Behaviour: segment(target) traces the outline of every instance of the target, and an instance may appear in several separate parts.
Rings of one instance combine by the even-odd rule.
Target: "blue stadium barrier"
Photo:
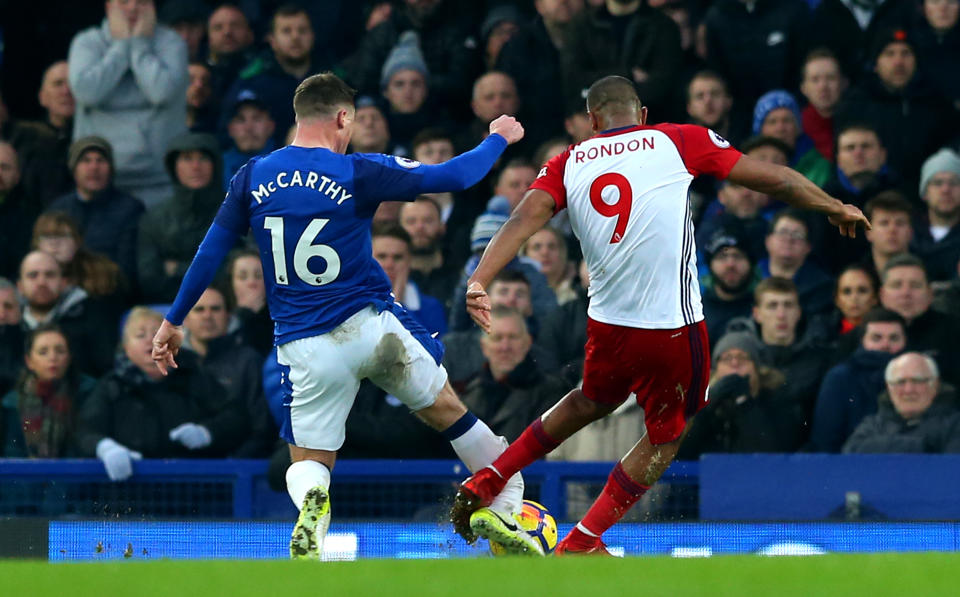
[[[703,456],[700,462],[700,515],[701,519],[751,521],[844,519],[869,520],[960,520],[960,455],[906,454],[857,454],[839,455],[817,454],[775,454],[731,455],[711,454]]]
[[[112,483],[107,479],[102,464],[95,459],[42,460],[0,459],[0,516],[41,516],[59,518],[105,517],[140,518],[288,519],[295,511],[286,494],[271,491],[266,483],[267,462],[258,460],[146,460],[134,462],[134,475],[125,483]],[[333,475],[338,519],[430,519],[444,512],[457,484],[468,474],[459,461],[435,460],[343,460],[338,462]],[[546,504],[560,521],[566,519],[567,489],[571,483],[589,484],[593,493],[604,483],[613,463],[605,462],[537,462],[524,471],[528,496]],[[676,462],[664,476],[663,483],[696,487],[698,476],[698,463]],[[696,517],[695,500],[686,504],[686,517]]]

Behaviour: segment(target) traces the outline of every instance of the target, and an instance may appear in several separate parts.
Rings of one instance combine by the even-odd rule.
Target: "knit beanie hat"
[[[470,235],[471,251],[476,252],[484,250],[492,238],[500,228],[508,219],[507,215],[496,213],[485,212],[476,218]]]
[[[89,150],[95,150],[100,152],[110,164],[112,170],[114,166],[112,147],[108,141],[102,137],[98,136],[87,136],[78,139],[71,144],[68,151],[68,167],[72,173],[77,164],[85,152]]]
[[[947,148],[943,148],[929,157],[923,164],[921,170],[919,190],[920,197],[924,196],[928,184],[931,178],[935,175],[942,172],[950,172],[960,177],[960,155],[952,150]]]
[[[773,90],[760,97],[754,108],[752,130],[753,134],[759,134],[765,119],[770,112],[779,108],[788,108],[793,114],[796,120],[798,127],[802,127],[802,120],[799,106],[795,98],[788,92],[784,90]]]
[[[727,351],[731,349],[738,349],[744,351],[748,355],[755,365],[759,367],[761,363],[760,352],[761,348],[759,342],[755,336],[748,332],[730,332],[721,337],[715,346],[712,356],[712,363],[715,368],[721,356]]]
[[[416,31],[409,30],[404,32],[399,36],[398,41],[391,51],[383,65],[381,77],[381,89],[386,88],[392,76],[400,70],[411,70],[419,72],[426,78],[430,75],[419,43],[419,36]]]

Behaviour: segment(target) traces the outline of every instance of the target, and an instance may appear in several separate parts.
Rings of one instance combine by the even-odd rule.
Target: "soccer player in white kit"
[[[467,307],[474,321],[487,332],[490,325],[490,302],[484,289],[526,240],[559,211],[567,208],[573,232],[579,237],[590,278],[587,339],[582,388],[573,390],[535,422],[490,465],[463,482],[450,515],[456,530],[468,540],[497,526],[497,519],[485,508],[513,474],[548,453],[583,426],[610,413],[633,393],[645,412],[646,433],[613,469],[601,494],[584,517],[560,543],[555,553],[608,553],[600,537],[653,485],[674,458],[690,419],[706,404],[710,366],[709,345],[700,298],[688,188],[695,175],[707,174],[751,188],[796,206],[823,212],[843,235],[854,236],[857,224],[870,225],[859,209],[834,199],[794,170],[748,158],[711,130],[693,125],[645,125],[647,113],[629,80],[612,75],[596,81],[588,91],[587,106],[595,136],[573,146],[547,163],[507,222],[492,239],[468,284]]]

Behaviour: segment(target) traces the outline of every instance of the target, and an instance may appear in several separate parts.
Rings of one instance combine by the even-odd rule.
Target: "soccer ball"
[[[551,553],[557,545],[558,539],[558,529],[555,519],[543,505],[531,500],[524,500],[519,514],[515,515],[518,524],[540,543],[545,555]],[[506,553],[502,546],[491,542],[490,549],[493,554],[498,556]]]

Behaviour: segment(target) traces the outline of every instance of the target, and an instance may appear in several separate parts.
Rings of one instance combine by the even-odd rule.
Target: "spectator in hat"
[[[168,303],[172,301],[199,245],[203,239],[223,199],[222,162],[216,137],[201,133],[188,133],[172,140],[166,155],[165,163],[175,192],[164,202],[146,213],[141,221],[137,252],[140,287],[145,300],[155,303]]]
[[[837,119],[840,126],[851,121],[865,121],[873,125],[884,143],[889,163],[903,178],[907,189],[918,183],[920,168],[925,158],[944,144],[955,131],[956,119],[948,102],[932,87],[917,74],[917,59],[913,40],[905,29],[890,29],[882,34],[872,48],[872,72],[867,74],[847,93],[837,111]]]
[[[100,25],[82,31],[72,40],[68,59],[70,85],[77,102],[73,135],[75,139],[97,134],[109,141],[114,153],[114,181],[117,186],[139,198],[149,209],[170,195],[171,185],[163,166],[163,155],[171,139],[186,131],[186,112],[185,93],[188,83],[187,46],[176,32],[156,22],[156,12],[153,0],[134,2],[106,1],[106,17]]]
[[[75,182],[75,191],[60,197],[51,204],[47,211],[65,212],[76,224],[87,248],[106,256],[118,265],[129,280],[137,280],[137,237],[140,219],[145,207],[139,200],[115,187],[113,183],[113,151],[109,143],[102,137],[91,136],[79,139],[71,145],[68,157],[68,165]]]
[[[925,212],[918,213],[914,221],[911,252],[924,260],[930,279],[935,282],[945,282],[955,277],[960,256],[960,155],[949,149],[942,149],[925,160],[921,170],[919,194],[926,207]]]
[[[228,188],[230,180],[239,168],[253,157],[267,154],[276,148],[274,137],[276,126],[267,107],[253,90],[244,89],[240,91],[233,106],[227,129],[232,145],[223,155],[224,170],[223,175],[223,187]]]
[[[476,220],[471,231],[470,244],[472,255],[465,266],[458,284],[451,296],[450,331],[458,331],[468,329],[473,326],[462,299],[466,292],[466,282],[478,265],[480,257],[493,236],[508,219],[508,215],[488,211],[480,215]],[[503,268],[521,272],[528,282],[533,311],[540,318],[557,307],[556,298],[549,286],[546,277],[540,272],[537,263],[525,257],[516,257]]]
[[[417,32],[407,31],[400,35],[397,45],[393,48],[383,66],[380,80],[382,93],[388,104],[385,113],[393,142],[400,149],[402,156],[410,155],[413,137],[422,129],[442,123],[444,119],[444,111],[435,103],[430,100],[429,75]]]
[[[793,95],[784,90],[773,90],[761,96],[754,107],[752,133],[774,137],[786,143],[792,150],[789,166],[800,172],[814,183],[821,187],[829,180],[832,168],[830,164],[815,148],[812,140],[803,132],[801,111]]]
[[[711,358],[712,371],[709,389],[710,399],[707,406],[694,418],[677,457],[684,460],[695,460],[705,453],[795,452],[802,445],[806,435],[803,410],[781,391],[784,381],[783,374],[769,366],[764,360],[761,348],[754,336],[745,332],[727,333],[716,342]]]
[[[758,279],[755,270],[755,256],[749,249],[741,233],[735,229],[718,229],[704,246],[708,273],[701,278],[702,298],[704,317],[708,327],[708,336],[713,344],[722,336],[730,320],[739,317],[749,317],[752,311],[753,303],[752,290]]]
[[[493,7],[487,14],[480,28],[481,35],[480,39],[484,54],[484,64],[487,71],[495,68],[500,54],[505,44],[519,32],[523,20],[519,10],[512,5],[506,4]]]

